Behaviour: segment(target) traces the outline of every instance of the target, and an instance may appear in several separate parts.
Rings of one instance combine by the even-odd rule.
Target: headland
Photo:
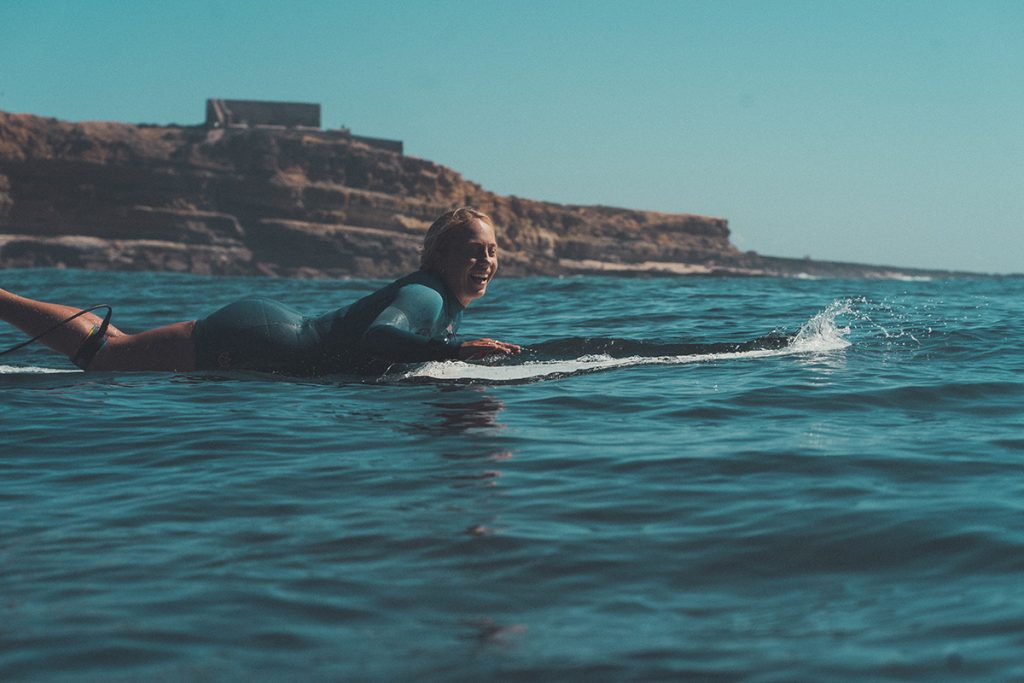
[[[965,273],[768,257],[734,247],[726,218],[592,206],[563,205],[495,194],[444,166],[404,154],[403,142],[355,135],[347,129],[321,129],[319,104],[208,100],[206,122],[195,125],[136,125],[108,122],[70,122],[30,115],[0,112],[0,267],[73,267],[100,270],[161,270],[204,274],[309,277],[393,277],[416,269],[421,238],[433,219],[454,206],[471,205],[491,214],[498,226],[503,275],[704,275],[898,278],[949,277]]]

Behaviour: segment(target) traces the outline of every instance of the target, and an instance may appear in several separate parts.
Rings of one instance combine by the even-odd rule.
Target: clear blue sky
[[[69,119],[198,124],[208,97],[320,102],[326,127],[347,126],[357,133],[405,140],[407,153],[448,165],[491,191],[544,200],[716,215],[729,219],[735,244],[764,254],[995,272],[1024,272],[1024,1],[683,1],[362,2],[192,0],[126,3],[101,0],[1,0],[0,10],[0,109]]]

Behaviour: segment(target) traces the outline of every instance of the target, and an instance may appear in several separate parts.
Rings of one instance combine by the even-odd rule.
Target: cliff
[[[111,270],[167,270],[208,274],[391,277],[416,269],[421,236],[436,216],[458,205],[471,205],[489,213],[497,221],[503,275],[597,273],[756,274],[814,274],[811,262],[772,259],[738,251],[730,241],[726,219],[589,206],[568,206],[496,195],[443,166],[368,144],[346,132],[262,127],[149,126],[102,122],[78,123],[0,112],[0,267],[58,266]],[[860,275],[888,276],[886,269],[851,266]]]
[[[394,276],[416,268],[422,234],[438,214],[458,205],[472,205],[491,214],[498,225],[504,274],[553,274],[600,271],[621,266],[645,270],[663,263],[708,271],[740,253],[730,244],[725,219],[596,207],[566,206],[495,195],[441,165],[369,146],[342,132],[262,128],[157,127],[98,122],[75,123],[0,112],[0,266],[60,266],[127,270],[156,269],[218,274],[271,274],[307,276]]]

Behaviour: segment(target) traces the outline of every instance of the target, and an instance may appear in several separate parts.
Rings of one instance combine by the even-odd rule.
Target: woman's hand
[[[521,352],[522,348],[517,345],[486,338],[463,342],[460,347],[459,356],[460,360],[476,360],[484,358],[488,356],[502,354],[517,354]]]

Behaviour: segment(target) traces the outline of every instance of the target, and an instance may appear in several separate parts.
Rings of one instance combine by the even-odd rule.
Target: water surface
[[[537,278],[499,281],[465,315],[462,333],[530,344],[572,337],[578,354],[520,359],[512,364],[427,363],[367,382],[346,378],[295,379],[251,373],[83,373],[38,345],[0,362],[0,680],[296,680],[581,681],[1012,680],[1024,677],[1024,522],[1024,285],[1020,279],[903,282],[700,279]],[[7,269],[3,286],[25,295],[77,305],[111,303],[116,325],[129,330],[196,317],[247,294],[268,295],[312,314],[329,310],[372,290],[380,281],[306,281]],[[739,343],[772,333],[796,334],[798,343],[781,350],[613,357],[587,352],[586,338],[614,337],[682,344]],[[0,347],[23,339],[15,330],[0,325]]]

